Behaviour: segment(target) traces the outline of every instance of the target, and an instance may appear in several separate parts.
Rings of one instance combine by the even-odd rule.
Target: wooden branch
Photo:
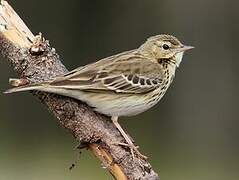
[[[129,149],[113,144],[116,142],[122,142],[123,139],[108,117],[98,114],[85,104],[76,100],[70,98],[42,92],[32,92],[54,115],[62,126],[71,132],[76,139],[88,147],[116,179],[124,180],[127,179],[142,179],[152,180],[159,179],[158,175],[153,171],[149,163],[146,161],[137,157],[133,160]],[[28,80],[31,82],[40,82],[48,80],[68,72],[67,70],[61,62],[54,48],[50,47],[49,42],[44,39],[41,35],[34,36],[24,23],[7,2],[3,0],[0,5],[0,46],[1,52],[11,64],[20,77]]]

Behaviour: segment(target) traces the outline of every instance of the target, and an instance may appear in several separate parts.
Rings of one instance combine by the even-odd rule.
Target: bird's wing
[[[83,67],[78,68],[70,72],[63,77],[60,77],[49,83],[49,85],[56,87],[68,89],[74,89],[97,92],[98,91],[106,91],[120,93],[145,93],[154,90],[162,85],[162,81],[163,77],[162,69],[160,65],[149,60],[140,55],[137,54],[129,56],[126,52],[126,54],[111,57]]]

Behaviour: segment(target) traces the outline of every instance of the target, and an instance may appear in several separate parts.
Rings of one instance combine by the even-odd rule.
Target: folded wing
[[[67,74],[63,77],[60,77],[49,83],[49,85],[60,88],[68,89],[72,89],[86,91],[91,91],[95,92],[100,91],[108,91],[114,93],[136,93],[134,94],[142,93],[146,93],[154,90],[162,85],[163,74],[162,69],[160,65],[148,59],[145,59],[139,55],[136,54],[132,57],[126,54],[121,56],[117,56],[114,58],[108,59],[104,59],[95,63],[82,67],[76,69]]]

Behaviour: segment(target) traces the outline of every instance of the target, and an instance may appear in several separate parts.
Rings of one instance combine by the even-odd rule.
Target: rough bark
[[[102,115],[95,112],[84,103],[70,98],[42,92],[32,92],[42,103],[46,105],[49,111],[53,113],[59,123],[65,128],[70,131],[77,140],[90,149],[116,179],[140,179],[155,180],[160,178],[158,176],[153,170],[148,162],[135,156],[134,161],[128,149],[120,146],[114,145],[114,142],[122,142],[123,139],[108,117]],[[27,79],[31,82],[40,82],[48,80],[68,72],[64,65],[61,62],[59,57],[54,48],[50,47],[49,42],[45,40],[40,35],[34,36],[24,23],[11,7],[6,1],[1,1],[0,8],[0,48],[1,52],[21,78]]]

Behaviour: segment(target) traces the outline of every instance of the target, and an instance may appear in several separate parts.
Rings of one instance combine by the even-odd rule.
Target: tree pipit
[[[33,84],[24,85],[7,90],[5,93],[34,90],[48,92],[70,97],[86,102],[90,106],[97,112],[110,116],[114,124],[124,138],[127,143],[121,142],[117,144],[121,145],[125,145],[129,147],[134,158],[134,152],[139,156],[145,158],[138,150],[122,128],[118,122],[118,117],[123,116],[132,116],[143,112],[150,108],[159,102],[167,90],[174,78],[176,68],[179,66],[185,51],[193,48],[194,47],[184,45],[176,38],[170,35],[158,35],[149,38],[146,42],[137,49],[121,53],[78,68],[60,77],[58,77],[51,81]],[[11,84],[22,84],[18,82],[14,83],[14,79],[11,80]]]

